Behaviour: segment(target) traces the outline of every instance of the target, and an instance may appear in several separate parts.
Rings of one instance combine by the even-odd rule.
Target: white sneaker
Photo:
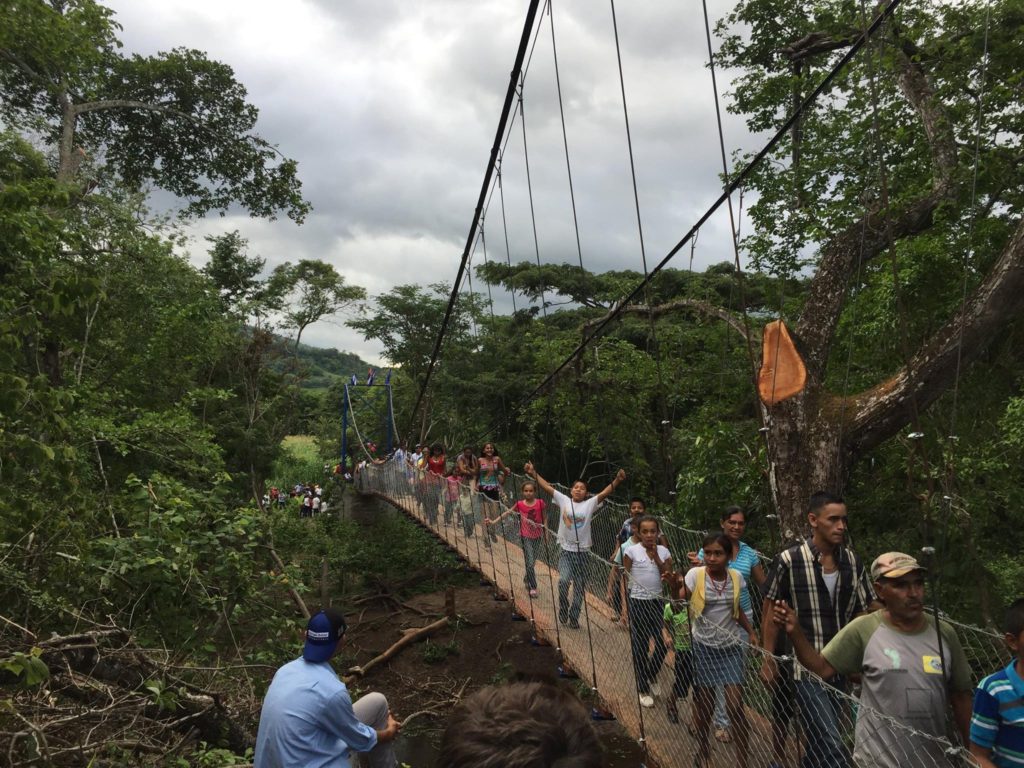
[[[659,685],[655,682],[651,681],[649,685],[649,690],[651,695],[656,697],[661,695],[661,689]]]
[[[653,697],[648,694],[641,694],[639,697],[639,702],[641,706],[646,708],[650,708],[654,707],[655,702]]]

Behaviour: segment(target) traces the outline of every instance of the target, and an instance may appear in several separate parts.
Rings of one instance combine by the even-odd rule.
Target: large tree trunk
[[[835,400],[821,388],[818,372],[809,370],[807,384],[803,392],[769,410],[767,422],[771,480],[782,532],[786,541],[802,536],[807,527],[807,505],[810,494],[818,490],[837,490],[842,487],[847,467],[841,436],[840,421],[842,414],[837,412]]]
[[[1019,318],[1024,310],[1024,223],[1023,219],[986,276],[959,311],[914,352],[907,364],[881,383],[854,395],[840,396],[823,391],[821,380],[824,358],[808,365],[808,379],[805,391],[771,409],[768,420],[769,452],[776,501],[784,533],[797,535],[806,529],[806,506],[809,495],[818,490],[841,493],[853,459],[889,439],[912,423],[914,412],[926,409],[951,387],[962,368],[980,355],[1012,319]]]

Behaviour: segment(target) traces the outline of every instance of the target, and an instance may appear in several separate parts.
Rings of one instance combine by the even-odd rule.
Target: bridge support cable
[[[948,447],[944,459],[946,469],[942,477],[943,493],[941,502],[945,512],[937,558],[935,547],[923,547],[922,552],[928,556],[934,616],[940,616],[941,571],[937,566],[947,554],[950,526],[954,512],[954,498],[956,478],[957,419],[959,399],[959,388],[962,371],[964,330],[968,297],[968,280],[975,249],[975,236],[977,208],[977,193],[980,159],[980,148],[983,125],[985,97],[987,93],[991,15],[991,0],[987,0],[985,10],[985,22],[981,65],[976,101],[974,152],[970,194],[970,212],[967,235],[967,244],[961,264],[961,297],[959,313],[961,320],[958,327],[956,361],[949,427],[945,441]],[[940,663],[944,664],[941,632],[937,631],[936,636],[939,642]]]
[[[365,426],[381,430],[384,435],[383,454],[390,454],[393,447],[394,431],[393,433],[394,420],[392,394],[390,383],[380,384],[356,385],[345,383],[344,388],[342,420],[341,453],[342,466],[346,466],[346,462],[353,446],[349,442],[348,428],[352,426],[359,448],[368,459],[376,458],[367,446],[373,439],[368,439],[360,429],[360,418]],[[364,420],[371,417],[368,425]]]
[[[589,334],[532,390],[513,407],[513,412],[520,410],[557,378],[567,367],[573,363],[590,343],[605,332],[611,323],[619,317],[624,309],[642,295],[647,286],[690,241],[704,224],[715,214],[734,192],[744,185],[757,168],[791,130],[798,119],[832,84],[864,46],[899,6],[903,0],[891,0],[879,10],[870,25],[856,39],[819,83],[800,103],[770,138],[738,174],[734,175],[720,195],[691,226],[684,235],[632,290],[618,301],[610,312],[597,323]],[[492,423],[482,433],[482,439],[491,433],[497,425]]]
[[[747,739],[746,754],[748,764],[796,764],[801,743],[789,734],[780,745],[780,756],[772,743],[778,704],[757,676],[766,653],[730,631],[726,633],[695,618],[690,628],[669,638],[662,616],[666,604],[674,615],[685,605],[633,589],[634,603],[617,603],[606,590],[615,565],[600,555],[613,552],[620,521],[628,514],[625,506],[608,501],[592,521],[593,547],[585,553],[584,600],[591,620],[576,627],[558,623],[558,548],[552,544],[558,509],[550,506],[541,548],[532,549],[538,594],[532,599],[515,587],[526,579],[528,554],[516,526],[495,527],[508,550],[507,569],[497,572],[498,586],[524,615],[530,610],[535,635],[554,640],[566,668],[573,668],[589,688],[590,703],[613,713],[632,736],[641,738],[637,671],[653,701],[642,707],[644,749],[661,768],[687,768],[694,764],[721,766],[737,764],[736,746],[694,737],[687,729],[697,715],[696,701],[710,714],[713,687],[701,686],[702,694],[676,688],[676,658],[689,661],[697,683],[708,670],[732,663],[741,681],[731,700],[735,722]],[[962,746],[910,727],[837,690],[833,714],[825,718],[819,711],[794,712],[804,723],[808,747],[830,742],[849,764],[846,744],[854,744],[860,761],[864,745],[883,740],[888,754],[870,763],[905,768],[968,768],[972,763]],[[467,545],[468,538],[457,536],[423,500],[437,502],[437,494],[408,476],[408,468],[391,462],[362,469],[356,486],[388,502],[425,527],[476,569],[490,569]],[[998,634],[948,621],[964,648],[975,679],[1009,662],[1009,655]],[[698,548],[701,534],[662,521],[675,560]],[[471,520],[478,541],[485,527],[475,518]],[[623,611],[633,612],[628,626],[619,623]],[[517,491],[523,479],[515,475],[508,482]],[[785,656],[773,656],[780,665],[792,661]],[[595,673],[601,676],[601,690],[596,691]],[[700,761],[706,743],[708,762]]]
[[[410,435],[417,414],[427,390],[440,353],[444,338],[458,297],[458,293],[476,235],[477,228],[481,217],[493,174],[497,166],[497,161],[516,93],[517,86],[522,76],[523,64],[530,39],[530,33],[533,28],[540,0],[530,0],[523,29],[497,128],[481,188],[452,290],[420,390],[408,420]]]
[[[734,212],[729,180],[730,174],[725,142],[710,21],[707,0],[702,0],[702,5],[710,75],[713,93],[718,140],[724,185],[727,191],[726,201],[730,230],[730,237],[734,260],[734,281],[737,286],[744,330],[745,344],[749,365],[749,381],[753,391],[761,426],[758,432],[764,445],[771,501],[774,513],[779,516],[777,486],[770,434],[771,410],[774,406],[765,406],[761,400],[758,388],[758,364],[753,346],[750,318],[747,311],[746,284],[740,255],[739,234],[739,224]],[[782,315],[785,285],[784,278],[781,282],[780,295],[779,320]],[[773,404],[778,369],[775,365],[772,381]],[[775,355],[777,360],[782,337],[780,333],[776,344]],[[740,200],[742,205],[742,187],[740,187]],[[862,34],[868,35],[866,28]]]
[[[644,276],[644,300],[649,310],[654,309],[650,291],[650,274],[648,268],[632,138],[629,118],[628,105],[617,18],[614,0],[610,0],[611,13],[622,104],[630,172],[641,258]],[[659,424],[658,428],[662,483],[662,500],[667,502],[669,498],[670,482],[670,464],[668,456],[668,431],[670,427],[668,420],[667,400],[660,349],[653,310],[648,312],[649,336],[648,354],[650,354],[650,345],[653,345],[657,384],[659,413]]]
[[[507,222],[503,183],[501,169],[503,157],[499,159],[499,164],[497,170],[497,184],[498,188],[504,238],[506,259],[506,263],[510,273],[511,271],[511,260]],[[510,288],[513,310],[514,314],[518,312],[516,304],[515,290]]]

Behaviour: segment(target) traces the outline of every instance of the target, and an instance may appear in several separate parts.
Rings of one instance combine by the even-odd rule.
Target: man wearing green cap
[[[912,756],[914,764],[946,765],[947,703],[951,708],[956,729],[966,745],[971,711],[971,681],[969,665],[954,629],[940,621],[941,645],[933,617],[924,613],[925,570],[913,556],[891,551],[876,558],[870,572],[883,609],[857,618],[838,632],[820,653],[808,642],[791,608],[782,600],[774,604],[774,620],[790,635],[797,658],[807,669],[826,680],[837,674],[862,674],[862,690],[856,726],[854,757],[856,764],[901,768]]]

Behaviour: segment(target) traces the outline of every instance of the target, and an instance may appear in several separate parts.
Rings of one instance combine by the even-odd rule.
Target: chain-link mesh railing
[[[531,624],[536,641],[552,643],[560,653],[562,674],[580,676],[590,688],[596,713],[612,712],[638,740],[652,763],[661,766],[719,765],[846,766],[853,764],[917,768],[972,764],[955,733],[943,685],[938,706],[905,693],[911,716],[898,720],[866,705],[852,689],[822,682],[787,656],[773,655],[755,645],[736,617],[711,608],[716,596],[704,590],[706,612],[695,615],[696,597],[689,605],[651,580],[641,551],[634,551],[628,576],[612,559],[628,509],[607,501],[592,519],[592,548],[578,552],[563,550],[556,539],[559,509],[547,499],[542,529],[515,512],[502,516],[522,494],[523,477],[511,475],[496,500],[459,482],[388,462],[361,470],[356,486],[395,505],[435,533],[478,570],[499,599],[510,599],[512,611]],[[998,635],[951,621],[968,659],[972,681],[1007,664]],[[688,553],[699,550],[703,534],[662,521],[674,564],[670,585],[682,579]],[[765,685],[760,671],[769,655],[776,665],[772,684]],[[711,583],[711,592],[733,587]],[[702,578],[704,572],[694,569],[690,580]]]

